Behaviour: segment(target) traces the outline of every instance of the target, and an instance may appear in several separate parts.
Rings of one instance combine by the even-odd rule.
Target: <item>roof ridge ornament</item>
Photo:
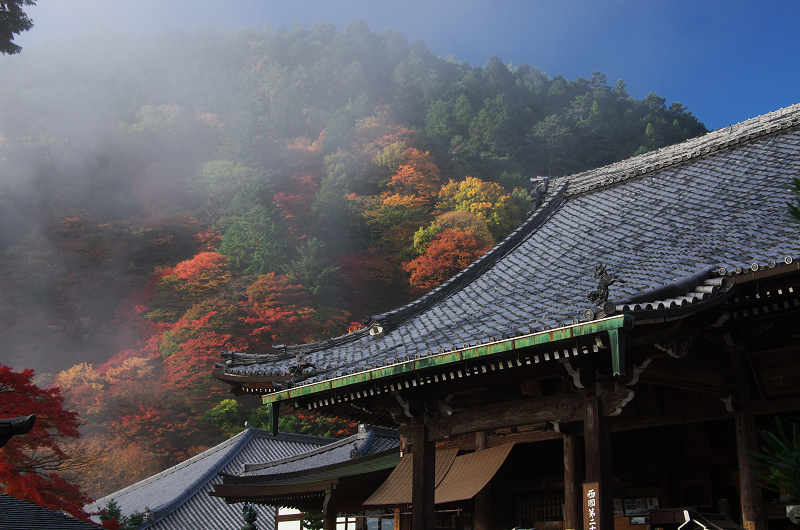
[[[626,283],[620,277],[608,275],[607,266],[601,262],[594,269],[594,277],[598,279],[598,286],[597,290],[587,292],[587,298],[597,306],[600,307],[608,300],[609,294],[609,286],[617,282]]]
[[[608,302],[609,292],[609,286],[617,282],[626,283],[620,277],[609,275],[607,271],[607,267],[604,263],[600,262],[600,264],[595,266],[593,276],[598,279],[598,285],[597,289],[587,293],[587,297],[596,307],[600,308],[600,312],[596,313],[593,309],[588,309],[584,311],[585,320],[592,320],[596,317],[601,318],[605,316],[609,316],[616,312],[616,305],[612,302]]]
[[[548,191],[550,176],[546,177],[531,177],[530,180],[534,186],[530,194],[533,204],[531,209],[531,213],[535,212],[542,205],[544,198]]]
[[[289,368],[289,373],[292,377],[292,380],[297,376],[302,376],[307,368],[313,370],[313,373],[316,373],[316,367],[314,363],[306,360],[306,354],[300,350],[295,356],[296,365]],[[298,381],[294,381],[292,382],[300,382]]]
[[[242,527],[242,530],[256,530],[256,526],[253,524],[257,518],[257,513],[255,509],[251,506],[246,503],[242,510],[242,516],[245,523]]]

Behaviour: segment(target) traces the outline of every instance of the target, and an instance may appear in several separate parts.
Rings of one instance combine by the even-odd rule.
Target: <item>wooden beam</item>
[[[757,483],[755,474],[752,467],[753,463],[748,453],[758,450],[758,443],[754,417],[749,410],[748,406],[743,411],[734,413],[735,419],[737,446],[737,453],[739,469],[739,480],[743,522],[753,521],[755,526],[749,529],[747,524],[743,525],[750,530],[766,530],[762,493],[761,487]]]
[[[490,448],[509,443],[529,443],[543,441],[560,439],[563,434],[550,430],[543,430],[541,431],[530,431],[507,434],[501,433],[493,434],[489,434],[488,439],[488,447]],[[471,451],[475,450],[475,437],[471,434],[466,434],[436,441],[437,449],[452,448],[457,448],[463,451]]]
[[[431,423],[431,429],[429,435],[432,440],[438,440],[458,435],[492,429],[497,429],[528,424],[556,421],[564,422],[581,420],[584,400],[583,396],[576,394],[567,394],[535,398],[531,398],[455,412],[450,418],[439,417]]]
[[[412,462],[413,471],[412,480],[412,527],[416,530],[434,530],[435,520],[435,444],[426,433],[428,427],[423,423],[411,425],[413,443]]]
[[[475,438],[470,434],[481,430],[491,431],[509,427],[546,423],[550,421],[573,422],[583,421],[584,415],[582,404],[583,398],[575,393],[574,398],[582,402],[569,420],[548,418],[544,412],[530,409],[528,402],[535,402],[537,398],[521,400],[456,412],[451,418],[456,418],[459,422],[452,430],[446,439],[441,432],[431,431],[428,435],[442,447],[457,447],[468,452],[475,449]],[[733,419],[733,413],[727,412],[721,401],[720,404],[665,412],[643,416],[636,415],[616,417],[610,422],[612,432],[627,431],[647,428],[726,419]],[[499,434],[490,434],[488,438],[489,448],[510,442],[525,443],[559,439],[563,434],[549,430],[525,431],[521,430],[517,433]],[[751,411],[753,415],[773,415],[787,412],[800,411],[800,397],[771,402],[753,402]],[[537,399],[548,400],[567,397],[560,395]],[[503,417],[496,422],[491,421],[501,413]],[[508,416],[512,417],[513,422],[509,420]]]
[[[639,375],[639,381],[655,385],[668,387],[697,392],[726,396],[730,395],[737,386],[736,382],[726,377],[714,373],[701,371],[685,367],[677,362],[673,362],[656,360],[650,363]]]

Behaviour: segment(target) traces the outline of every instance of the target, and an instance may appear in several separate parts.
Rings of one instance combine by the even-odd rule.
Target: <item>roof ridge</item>
[[[312,444],[318,444],[324,446],[339,440],[338,438],[316,436],[293,433],[279,432],[274,435],[273,436],[269,430],[250,427],[254,437],[257,436],[272,440],[294,441]]]
[[[649,290],[636,293],[627,297],[618,299],[612,302],[616,305],[622,305],[648,302],[680,296],[690,291],[709,277],[720,266],[716,264],[707,265],[695,272],[685,275],[670,283]]]
[[[263,463],[243,464],[243,472],[255,471],[265,469],[315,456],[324,452],[339,448],[354,442],[368,437],[370,430],[363,433],[359,433],[315,449],[296,455],[292,455],[281,459]]]
[[[564,203],[567,186],[565,181],[546,198],[540,207],[531,213],[525,221],[505,238],[463,270],[431,291],[410,303],[385,313],[369,317],[368,324],[375,322],[384,324],[384,331],[388,331],[387,325],[394,327],[452,295],[476,279],[496,262],[515,248],[548,217]],[[333,345],[339,345],[358,340],[369,334],[368,330],[364,328],[355,332],[322,341],[291,346],[285,346],[287,351],[299,351],[310,353],[326,349]]]
[[[204,474],[199,477],[194,481],[179,494],[170,501],[162,505],[156,510],[151,509],[154,519],[151,525],[163,519],[172,513],[203,488],[212,480],[217,476],[219,471],[229,464],[232,460],[238,456],[239,451],[231,450]],[[245,446],[254,436],[250,429],[247,429],[246,434],[234,447]]]
[[[566,176],[558,180],[570,182],[570,187],[566,195],[571,196],[614,184],[618,182],[664,169],[688,163],[693,160],[731,148],[748,144],[766,136],[776,134],[783,130],[800,126],[800,102],[705,134],[701,136],[594,169]]]
[[[359,451],[361,455],[365,455],[368,453],[376,435],[373,430],[366,431],[367,436],[363,439],[360,448],[356,442],[353,442],[353,444]]]
[[[247,429],[225,441],[194,456],[169,468],[120,490],[96,500],[87,506],[95,505],[104,501],[113,500],[114,498],[150,484],[165,476],[173,473],[224,449],[244,443],[252,437],[251,430]],[[169,504],[168,502],[161,506]]]
[[[406,305],[378,316],[398,315],[390,320],[390,324],[398,325],[418,313],[427,309],[454,294],[479,277],[496,262],[514,249],[547,218],[563,204],[567,187],[565,182],[554,190],[544,201],[539,208],[531,212],[528,219],[492,248],[460,272],[416,300]]]
[[[363,424],[366,430],[371,430],[377,435],[394,438],[399,438],[400,436],[398,430],[396,429],[369,424]]]

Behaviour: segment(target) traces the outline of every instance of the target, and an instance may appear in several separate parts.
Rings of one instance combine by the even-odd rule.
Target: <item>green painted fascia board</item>
[[[377,368],[320,382],[300,386],[262,396],[263,403],[268,404],[296,398],[366,382],[423,370],[433,367],[441,367],[452,363],[481,358],[519,349],[553,344],[583,336],[590,336],[614,330],[633,328],[634,317],[630,315],[618,315],[589,322],[581,323],[478,346],[465,348],[414,359],[389,366]]]

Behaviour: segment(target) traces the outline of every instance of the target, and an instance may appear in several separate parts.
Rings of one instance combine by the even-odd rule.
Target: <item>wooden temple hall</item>
[[[230,503],[273,504],[323,512],[325,529],[336,528],[336,517],[345,514],[384,514],[384,524],[403,529],[644,529],[745,528],[755,530],[794,528],[791,501],[759,486],[749,452],[760,450],[759,430],[800,421],[800,226],[790,219],[787,202],[796,202],[791,183],[800,174],[800,103],[680,144],[594,170],[539,183],[533,211],[522,226],[457,276],[409,305],[369,318],[361,331],[317,343],[276,347],[268,355],[225,352],[213,375],[231,385],[234,393],[260,395],[270,408],[274,433],[279,412],[298,407],[400,431],[399,458],[384,466],[354,457],[336,467],[270,481],[269,475],[228,476],[214,493]]]

